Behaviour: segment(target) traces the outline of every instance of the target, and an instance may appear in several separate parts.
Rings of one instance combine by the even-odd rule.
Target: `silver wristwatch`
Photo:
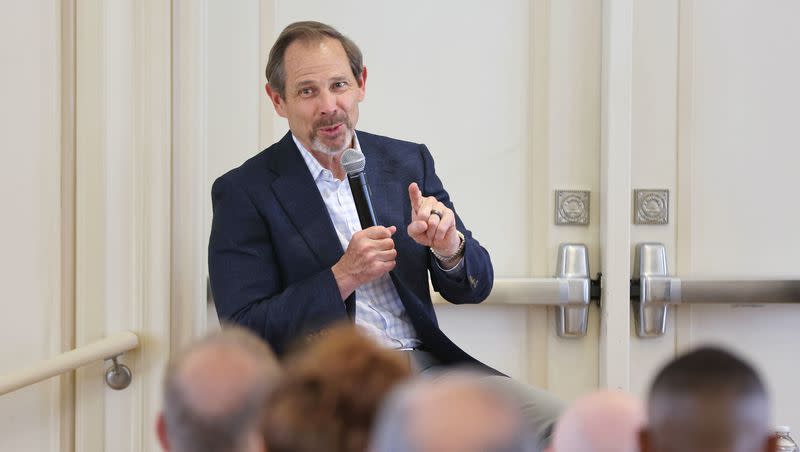
[[[446,265],[452,263],[457,260],[460,259],[463,255],[465,244],[465,238],[463,234],[459,231],[457,231],[460,241],[460,243],[456,251],[451,255],[447,256],[443,256],[438,253],[431,247],[430,250],[434,257],[441,263]]]

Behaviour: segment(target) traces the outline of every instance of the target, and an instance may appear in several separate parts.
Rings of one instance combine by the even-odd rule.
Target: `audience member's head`
[[[581,397],[568,407],[557,423],[548,452],[571,452],[575,451],[588,452],[638,452],[638,433],[645,423],[645,410],[643,404],[631,395],[617,391],[600,391]]]
[[[472,452],[493,451],[516,452],[537,450],[537,442],[534,433],[526,431],[518,406],[483,379],[472,375],[450,373],[435,379],[419,379],[399,389],[388,400],[382,411],[375,428],[370,448],[371,452]]]
[[[707,347],[698,349],[675,359],[659,372],[652,385],[648,401],[648,427],[639,434],[642,452],[766,452],[774,449],[775,443],[770,424],[770,406],[765,388],[758,374],[751,366],[732,354],[720,349]]]
[[[221,331],[198,341],[180,353],[168,364],[164,384],[164,406],[157,423],[157,434],[164,450],[182,452],[239,452],[263,450],[263,443],[258,428],[266,395],[277,380],[281,372],[274,355],[261,339],[241,328],[227,327]]]
[[[328,451],[333,452],[362,451],[366,449],[377,411],[384,398],[395,385],[410,377],[411,373],[407,360],[395,352],[381,348],[349,324],[331,329],[304,350],[299,351],[286,362],[286,374],[268,398],[261,429],[268,452],[297,452]]]

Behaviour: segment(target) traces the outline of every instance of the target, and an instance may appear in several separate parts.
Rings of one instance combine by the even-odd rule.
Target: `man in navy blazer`
[[[415,367],[470,364],[489,374],[500,374],[469,356],[445,336],[439,328],[429,293],[429,275],[434,289],[451,303],[479,303],[489,295],[494,278],[489,255],[456,215],[451,201],[435,171],[433,160],[426,146],[356,131],[359,104],[364,98],[367,72],[357,45],[331,27],[317,22],[298,22],[285,28],[270,51],[266,91],[277,113],[288,120],[290,131],[281,140],[218,179],[212,189],[214,216],[209,247],[209,270],[218,316],[248,327],[263,337],[280,356],[295,342],[316,335],[335,322],[350,319],[390,349],[422,351],[408,354]],[[340,157],[347,147],[363,151],[378,226],[361,230]],[[539,422],[550,424],[558,411],[557,403],[537,400]]]
[[[316,185],[289,133],[283,139],[218,179],[213,188],[214,218],[210,243],[209,266],[215,302],[220,318],[232,320],[253,330],[266,339],[279,355],[293,342],[318,332],[333,323],[347,318],[346,305],[354,302],[355,291],[343,299],[332,269],[345,255]],[[444,363],[478,363],[457,347],[439,330],[429,291],[428,275],[429,269],[434,288],[447,300],[456,303],[479,303],[489,295],[493,280],[492,264],[487,252],[456,217],[457,228],[464,234],[463,263],[466,277],[452,278],[434,261],[435,257],[427,248],[416,243],[401,227],[393,236],[396,258],[392,276],[402,302],[425,348]],[[433,168],[433,160],[425,146],[391,139],[358,131],[358,136],[367,164],[374,209],[379,222],[391,225],[411,224],[411,206],[407,193],[408,185],[419,180],[422,192],[436,198],[452,210],[452,204]]]

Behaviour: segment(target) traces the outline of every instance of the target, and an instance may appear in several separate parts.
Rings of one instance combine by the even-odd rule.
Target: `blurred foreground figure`
[[[220,332],[205,338],[193,344],[174,358],[168,365],[164,383],[164,405],[157,421],[157,432],[160,443],[165,451],[186,452],[257,452],[264,450],[258,427],[265,397],[280,375],[280,368],[273,354],[265,343],[254,335],[240,328],[227,327]]]
[[[648,427],[640,433],[640,444],[642,452],[770,452],[775,450],[776,442],[771,430],[769,401],[763,382],[752,366],[730,353],[721,349],[704,347],[672,360],[656,377],[651,388],[648,401]]]
[[[286,363],[286,373],[267,401],[261,429],[268,452],[360,452],[365,450],[378,408],[393,387],[410,376],[411,372],[407,362],[399,353],[384,349],[362,334],[353,325],[344,325],[333,328],[319,338],[306,349],[299,352]]]
[[[473,452],[496,451],[509,452],[538,450],[535,434],[526,430],[522,415],[516,404],[507,398],[507,394],[486,380],[469,374],[450,373],[435,379],[420,379],[402,388],[393,394],[382,411],[374,431],[370,449],[374,452]]]
[[[546,450],[550,452],[638,452],[638,433],[645,423],[645,410],[643,404],[631,395],[616,391],[600,391],[585,396],[575,401],[565,412],[556,425],[551,447]]]

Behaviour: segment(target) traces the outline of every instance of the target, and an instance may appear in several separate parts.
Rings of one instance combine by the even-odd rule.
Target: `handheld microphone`
[[[347,148],[342,155],[341,163],[347,175],[362,229],[366,229],[370,227],[378,224],[375,215],[371,200],[371,196],[365,172],[365,157],[362,153],[352,148]]]

